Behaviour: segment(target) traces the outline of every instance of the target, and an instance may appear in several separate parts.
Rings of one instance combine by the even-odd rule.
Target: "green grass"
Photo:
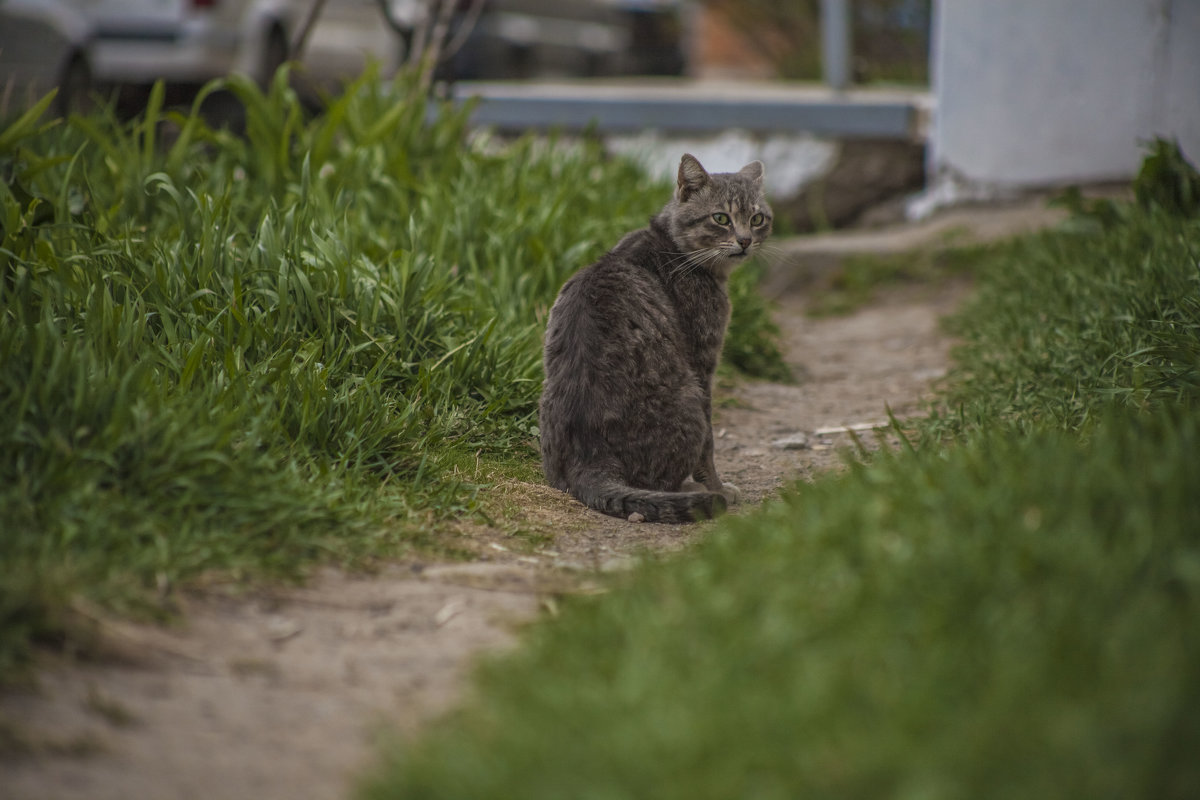
[[[872,455],[842,474],[799,485],[755,513],[726,519],[688,556],[646,566],[619,582],[608,595],[564,602],[558,617],[531,630],[525,647],[482,668],[477,698],[415,743],[394,746],[361,791],[364,798],[845,798],[1190,798],[1200,780],[1200,518],[1200,387],[1194,379],[1200,347],[1200,220],[1157,202],[1125,207],[1109,226],[1082,225],[1034,237],[980,264],[978,296],[953,322],[965,342],[943,398],[946,410],[925,424],[914,444]]]
[[[986,435],[948,454],[891,455],[846,477],[800,488],[755,516],[731,519],[685,560],[645,570],[611,596],[571,603],[555,623],[540,626],[518,654],[483,671],[481,699],[396,761],[365,798],[672,798],[917,797],[934,798],[1185,797],[1200,777],[1193,758],[1200,745],[1200,635],[1200,517],[1197,419],[1155,418],[1103,428],[1086,446],[1059,432],[1026,439]]]
[[[780,330],[772,317],[774,308],[757,289],[766,270],[759,261],[735,271],[729,283],[732,307],[729,331],[724,344],[721,367],[728,372],[735,372],[747,376],[785,383],[793,383],[794,377],[785,361],[780,345]]]
[[[1046,234],[1020,240],[1011,245],[1002,260],[989,261],[976,293],[949,327],[963,342],[954,355],[959,367],[945,399],[952,427],[985,430],[1003,419],[1024,430],[1043,421],[1071,430],[1081,429],[1112,404],[1142,410],[1163,406],[1195,407],[1200,391],[1200,224],[1196,217],[1183,217],[1155,208],[1130,212],[1120,223],[1103,230]]]
[[[981,263],[1000,254],[1005,245],[956,245],[950,239],[932,248],[883,254],[860,254],[847,256],[824,284],[812,291],[807,311],[813,317],[845,315],[854,312],[873,300],[881,289],[910,285],[940,285],[949,279],[966,276],[978,270]]]
[[[657,210],[671,192],[625,161],[606,158],[594,141],[571,145],[524,140],[497,148],[471,145],[462,110],[426,122],[427,102],[404,78],[388,85],[366,75],[315,117],[305,115],[282,70],[267,93],[238,78],[206,88],[228,90],[246,109],[245,136],[209,126],[197,112],[165,110],[161,87],[152,93],[145,113],[128,123],[106,113],[45,122],[37,109],[0,131],[0,565],[0,676],[26,658],[30,641],[64,636],[76,597],[121,612],[168,610],[171,587],[212,570],[228,576],[297,576],[315,559],[360,564],[430,543],[431,524],[475,509],[475,490],[453,467],[473,458],[536,463],[534,426],[541,381],[541,338],[547,310],[563,280]],[[729,340],[760,340],[770,320],[742,313]],[[752,274],[738,280],[739,304],[753,303]]]

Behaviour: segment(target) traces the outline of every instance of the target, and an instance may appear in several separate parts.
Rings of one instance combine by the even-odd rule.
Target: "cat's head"
[[[679,250],[680,263],[693,267],[703,267],[724,277],[757,250],[772,231],[772,212],[766,200],[763,187],[763,164],[756,160],[734,173],[709,173],[694,156],[685,153],[679,166],[675,196],[666,209],[671,233]]]

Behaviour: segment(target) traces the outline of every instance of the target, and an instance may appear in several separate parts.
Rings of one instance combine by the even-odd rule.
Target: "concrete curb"
[[[783,239],[774,243],[777,256],[769,266],[763,287],[770,297],[802,289],[836,269],[847,257],[859,255],[882,255],[922,249],[939,249],[989,243],[1058,226],[1069,216],[1064,209],[1047,206],[1046,197],[1040,195],[1002,205],[975,206],[947,209],[925,220],[877,229],[851,229]]]

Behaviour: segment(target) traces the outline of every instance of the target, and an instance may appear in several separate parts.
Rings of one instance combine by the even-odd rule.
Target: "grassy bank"
[[[295,576],[316,558],[359,563],[424,544],[435,520],[471,510],[475,488],[452,480],[445,466],[477,457],[532,463],[545,314],[563,280],[657,210],[671,193],[626,162],[606,158],[596,143],[471,145],[462,113],[446,111],[427,123],[427,101],[405,83],[385,84],[366,76],[317,116],[306,115],[281,73],[267,94],[237,78],[222,86],[246,109],[245,135],[209,126],[199,114],[165,110],[157,90],[143,115],[129,122],[105,114],[46,122],[34,112],[0,131],[0,644],[0,676],[22,659],[32,639],[63,636],[78,602],[119,611],[168,609],[173,587],[200,574]],[[733,361],[747,368],[748,343],[771,338],[749,272],[735,286],[739,313],[730,337]]]
[[[1102,427],[1086,446],[1061,432],[1014,440],[1004,435],[982,436],[948,455],[892,456],[843,478],[800,489],[753,517],[731,520],[687,561],[645,571],[627,586],[597,601],[572,604],[554,625],[540,627],[521,653],[484,671],[482,699],[399,760],[364,796],[374,798],[673,798],[916,797],[935,798],[1188,797],[1196,784],[1200,699],[1200,561],[1196,419],[1157,418]]]
[[[952,323],[964,341],[942,403],[914,446],[882,454],[842,475],[795,487],[755,514],[727,520],[688,557],[641,569],[607,596],[573,600],[555,621],[535,628],[525,649],[483,669],[479,698],[415,745],[395,748],[362,794],[370,798],[938,798],[1186,798],[1200,785],[1200,542],[1200,382],[1200,218],[1153,200],[1076,220],[1070,229],[1030,238],[980,263],[977,296]]]

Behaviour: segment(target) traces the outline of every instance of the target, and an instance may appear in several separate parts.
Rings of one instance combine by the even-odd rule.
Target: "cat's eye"
[[[750,222],[752,226],[757,226],[761,225],[765,220],[765,216],[761,213],[756,213],[751,217]]]
[[[730,218],[728,214],[721,212],[717,212],[712,215],[713,220],[720,225],[728,225],[730,222]]]

